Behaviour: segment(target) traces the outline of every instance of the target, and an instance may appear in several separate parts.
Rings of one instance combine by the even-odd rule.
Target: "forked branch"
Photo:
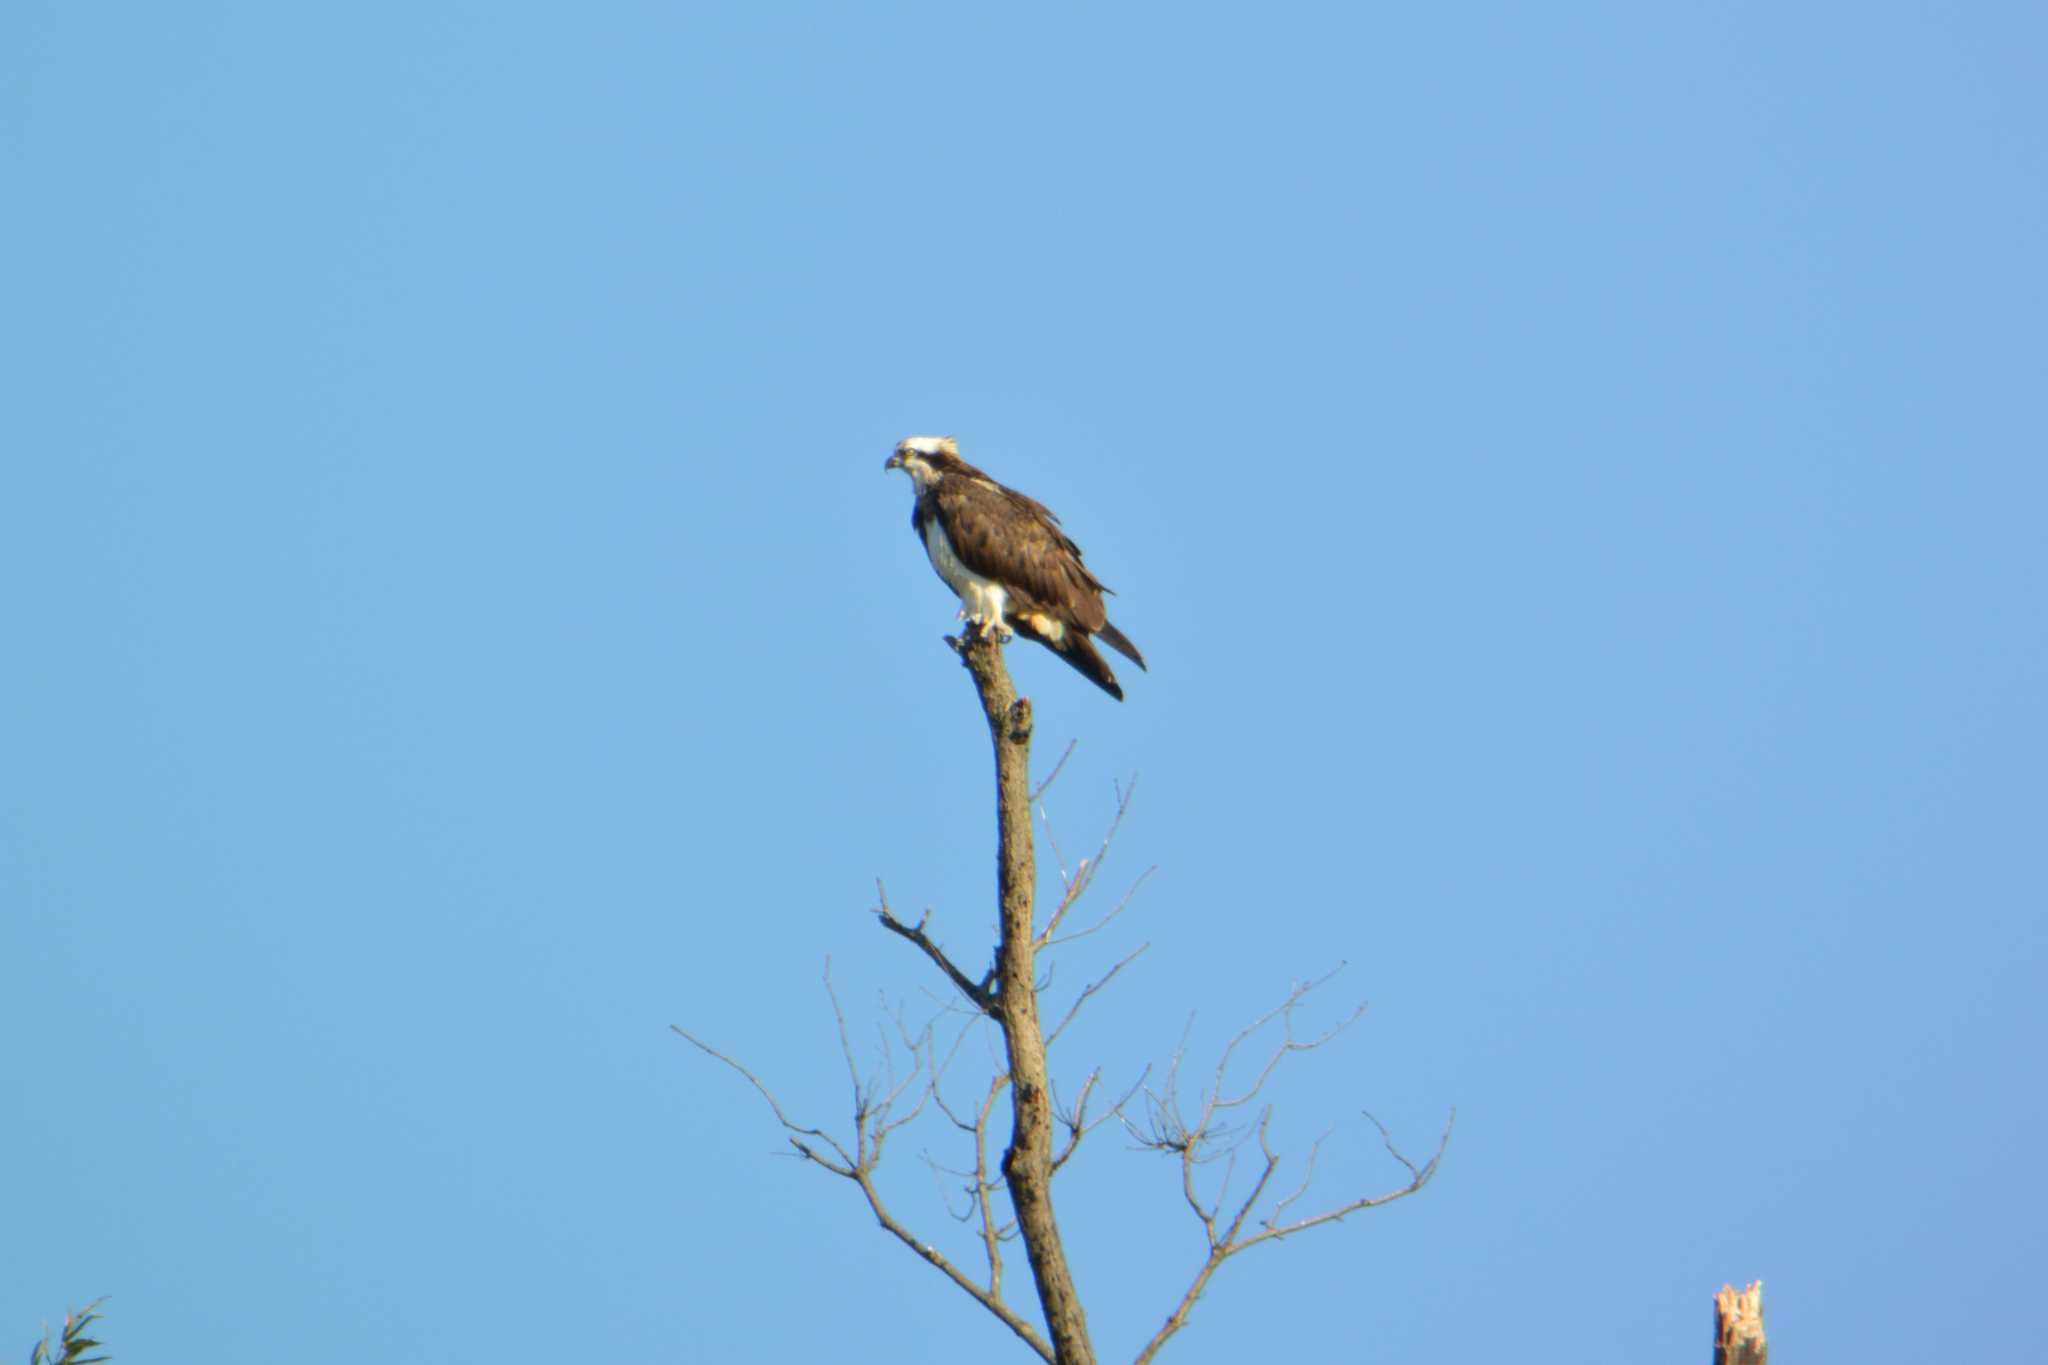
[[[1404,1198],[1419,1191],[1434,1176],[1450,1136],[1450,1121],[1429,1158],[1419,1165],[1402,1153],[1382,1124],[1367,1114],[1389,1155],[1407,1172],[1407,1182],[1390,1190],[1351,1198],[1306,1216],[1291,1216],[1313,1183],[1324,1139],[1310,1146],[1299,1182],[1283,1196],[1270,1193],[1283,1159],[1271,1141],[1272,1107],[1261,1102],[1266,1087],[1286,1058],[1322,1048],[1362,1015],[1362,1004],[1322,1033],[1304,1039],[1295,1033],[1295,1012],[1305,997],[1329,980],[1329,976],[1297,986],[1281,1005],[1235,1036],[1224,1048],[1212,1078],[1189,1114],[1178,1090],[1185,1045],[1177,1053],[1161,1088],[1145,1091],[1147,1122],[1142,1130],[1125,1119],[1126,1127],[1141,1147],[1174,1155],[1179,1163],[1183,1199],[1204,1231],[1205,1256],[1173,1311],[1135,1360],[1144,1365],[1180,1330],[1218,1267],[1240,1252]],[[1233,1062],[1257,1034],[1277,1021],[1281,1036],[1267,1051],[1249,1081],[1232,1085]],[[1239,1152],[1253,1135],[1257,1141],[1256,1165],[1248,1192],[1231,1200],[1230,1187]],[[1199,1169],[1221,1160],[1225,1170],[1212,1193],[1204,1193]],[[1257,1120],[1245,1124],[1234,1116],[1258,1104]]]
[[[904,938],[915,945],[936,964],[960,992],[980,1012],[993,1017],[996,1012],[995,997],[991,989],[995,974],[993,967],[978,982],[968,978],[927,934],[929,911],[913,927],[895,916],[888,903],[885,889],[877,879],[878,905],[876,913],[883,928]]]
[[[1000,1296],[1000,1266],[991,1244],[991,1276],[988,1285],[977,1284],[936,1247],[913,1234],[889,1209],[873,1179],[889,1136],[912,1120],[935,1094],[941,1069],[932,1052],[929,1029],[916,1044],[910,1075],[885,1092],[856,1071],[850,1048],[844,1048],[854,1089],[854,1133],[850,1144],[822,1129],[799,1123],[790,1117],[772,1091],[747,1066],[679,1027],[671,1026],[680,1037],[742,1076],[766,1102],[797,1156],[856,1185],[881,1227],[983,1306],[1048,1363],[1057,1360],[1051,1345],[1032,1324],[1017,1314]],[[899,1116],[893,1112],[919,1074],[925,1079],[913,1108]],[[845,1041],[844,1016],[834,992],[833,1005]]]

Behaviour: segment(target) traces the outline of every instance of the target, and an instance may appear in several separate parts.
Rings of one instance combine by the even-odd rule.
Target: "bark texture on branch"
[[[1017,697],[998,644],[969,630],[954,644],[975,683],[989,728],[996,762],[1000,931],[995,1015],[1005,1037],[1013,1110],[1012,1137],[1002,1168],[1059,1365],[1094,1365],[1084,1314],[1064,1253],[1051,1200],[1053,1109],[1035,982],[1034,906],[1035,868],[1030,811],[1029,756],[1033,724],[1029,699]]]
[[[1742,1291],[1725,1285],[1715,1297],[1716,1327],[1714,1365],[1768,1365],[1768,1351],[1761,1305],[1762,1282],[1758,1280]]]

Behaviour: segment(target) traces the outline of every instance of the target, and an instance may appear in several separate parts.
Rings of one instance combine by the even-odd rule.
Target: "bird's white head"
[[[910,476],[920,493],[938,478],[942,468],[947,462],[959,460],[955,438],[939,436],[911,436],[899,441],[892,454],[885,463],[885,469],[902,469]]]

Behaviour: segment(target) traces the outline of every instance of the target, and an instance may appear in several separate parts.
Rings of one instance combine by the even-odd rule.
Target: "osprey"
[[[1123,690],[1090,639],[1095,636],[1144,669],[1141,653],[1107,619],[1102,597],[1107,590],[1084,566],[1081,551],[1061,530],[1057,516],[1037,501],[1000,484],[961,459],[952,437],[913,436],[900,441],[883,468],[904,470],[912,480],[916,496],[911,524],[938,575],[962,600],[959,616],[981,635],[1005,640],[1015,633],[1040,642],[1119,701]]]

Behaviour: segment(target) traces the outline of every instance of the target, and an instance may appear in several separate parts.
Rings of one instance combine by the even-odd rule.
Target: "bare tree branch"
[[[1059,1022],[1045,1038],[1045,1044],[1048,1050],[1078,1013],[1083,1004],[1118,975],[1125,967],[1149,949],[1150,944],[1143,944],[1113,965],[1108,972],[1084,988],[1077,996]]]
[[[857,1162],[831,1135],[819,1129],[798,1124],[788,1117],[771,1091],[746,1067],[728,1055],[712,1047],[679,1026],[672,1025],[672,1030],[694,1046],[732,1069],[748,1081],[770,1107],[778,1123],[792,1135],[791,1144],[799,1153],[836,1174],[850,1178]],[[808,1137],[829,1145],[839,1157],[842,1164],[836,1165],[817,1156],[799,1139]]]
[[[1104,1112],[1092,1121],[1087,1118],[1088,1101],[1100,1079],[1100,1069],[1090,1074],[1071,1110],[1061,1110],[1055,1105],[1055,1116],[1068,1133],[1065,1145],[1054,1157],[1053,1167],[1056,1172],[1072,1157],[1082,1139],[1113,1119],[1119,1118],[1123,1109],[1142,1087],[1145,1073]]]
[[[1059,926],[1067,914],[1091,885],[1128,811],[1135,789],[1135,778],[1130,786],[1119,788],[1116,809],[1093,858],[1084,858],[1069,876],[1062,860],[1060,870],[1064,893],[1037,938],[1038,946],[1042,948],[1052,941]],[[1099,928],[1120,913],[1123,908],[1121,904],[1094,927]],[[1048,836],[1050,840],[1050,826],[1048,818]]]
[[[1136,878],[1116,905],[1099,919],[1085,928],[1055,937],[1046,938],[1041,947],[1055,947],[1093,935],[1123,914],[1128,907],[1138,891],[1157,869],[1153,867],[1147,869]]]
[[[857,1100],[857,1156],[851,1155],[838,1139],[820,1129],[803,1125],[791,1120],[773,1093],[744,1065],[676,1025],[671,1029],[691,1044],[744,1077],[768,1105],[780,1125],[790,1134],[790,1144],[800,1156],[833,1173],[857,1184],[879,1224],[927,1263],[931,1264],[992,1313],[1047,1362],[1055,1361],[1053,1349],[1036,1329],[1002,1301],[995,1289],[977,1285],[936,1248],[912,1235],[890,1212],[871,1178],[881,1155],[881,1143],[870,1140],[866,1108]],[[839,1158],[836,1162],[820,1154],[813,1143],[823,1143]]]
[[[1396,1147],[1384,1126],[1367,1114],[1387,1151],[1408,1174],[1407,1183],[1393,1190],[1357,1197],[1310,1215],[1290,1220],[1286,1216],[1309,1191],[1325,1139],[1320,1138],[1310,1147],[1301,1181],[1285,1194],[1275,1198],[1253,1233],[1246,1229],[1267,1196],[1282,1160],[1271,1141],[1271,1106],[1263,1105],[1250,1132],[1233,1124],[1229,1116],[1257,1102],[1286,1058],[1325,1046],[1364,1013],[1361,1004],[1328,1029],[1305,1040],[1295,1034],[1294,1015],[1301,1002],[1335,972],[1295,987],[1280,1005],[1234,1036],[1225,1047],[1192,1120],[1182,1108],[1178,1088],[1185,1038],[1159,1091],[1146,1090],[1147,1127],[1140,1131],[1126,1119],[1124,1124],[1141,1146],[1175,1155],[1179,1160],[1183,1199],[1202,1228],[1207,1253],[1175,1308],[1136,1359],[1143,1365],[1182,1327],[1215,1271],[1230,1257],[1265,1242],[1274,1241],[1419,1192],[1434,1175],[1451,1134],[1449,1122],[1431,1158],[1418,1166]],[[1262,1029],[1278,1020],[1282,1038],[1267,1051],[1249,1083],[1233,1088],[1230,1071],[1240,1052]],[[1223,1212],[1239,1149],[1250,1136],[1257,1136],[1259,1162],[1249,1192],[1232,1204],[1227,1220]],[[1205,1199],[1199,1188],[1198,1169],[1220,1159],[1226,1167],[1213,1198]]]
[[[1057,1359],[1052,1348],[1032,1325],[1016,1314],[1001,1298],[971,1281],[940,1252],[917,1239],[895,1220],[883,1203],[867,1171],[861,1171],[855,1178],[881,1226],[923,1259],[938,1269],[1007,1326],[1045,1361],[1053,1362]]]
[[[927,935],[925,927],[929,920],[929,912],[913,927],[896,918],[889,906],[881,882],[877,879],[878,906],[875,912],[884,928],[904,938],[919,947],[947,976],[958,990],[981,1013],[993,1016],[995,1012],[994,996],[989,989],[993,973],[984,976],[979,983],[968,978]]]
[[[1076,749],[1078,741],[1074,740],[1069,742],[1047,775],[1030,794],[1030,803],[1037,806],[1044,794],[1056,781]]]
[[[978,1111],[974,1131],[974,1149],[975,1153],[974,1184],[989,1275],[988,1286],[991,1294],[1000,1294],[1003,1266],[1000,1248],[1001,1228],[991,1203],[991,1195],[998,1185],[990,1176],[987,1162],[989,1123],[998,1099],[1008,1087],[1008,1074],[1001,1074],[992,1078],[983,1102]]]

